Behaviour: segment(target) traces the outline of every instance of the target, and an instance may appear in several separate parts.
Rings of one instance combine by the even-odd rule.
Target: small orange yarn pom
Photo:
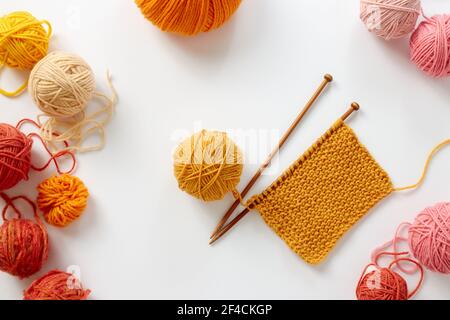
[[[230,18],[240,5],[241,0],[200,0],[190,1],[168,0],[134,0],[145,17],[162,30],[187,35],[194,35],[202,32],[206,32],[219,27],[225,23]]]
[[[85,290],[78,279],[72,275],[68,273],[56,270],[54,270],[33,282],[30,286],[24,293],[24,300],[84,300],[90,295],[90,290]]]
[[[65,227],[81,216],[87,205],[89,194],[88,190],[79,178],[66,174],[62,175],[56,176],[50,178],[42,182],[38,187],[38,193],[37,204],[39,208],[43,213],[45,220],[50,224],[59,227]]]

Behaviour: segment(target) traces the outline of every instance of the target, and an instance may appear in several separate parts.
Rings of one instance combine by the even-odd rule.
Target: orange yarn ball
[[[7,220],[0,226],[0,270],[21,278],[27,278],[40,270],[43,264],[47,260],[48,254],[48,236],[46,230],[42,225],[30,220],[24,219],[15,219],[13,220]]]
[[[79,280],[72,275],[68,273],[56,270],[54,270],[33,282],[30,286],[24,293],[24,300],[84,300],[90,295],[90,290],[84,290]]]
[[[37,204],[39,208],[43,213],[45,220],[50,224],[59,227],[65,227],[80,217],[86,208],[89,195],[89,193],[83,182],[79,178],[66,174],[62,175],[56,176],[50,178],[42,182],[38,187],[38,192]]]
[[[202,32],[206,32],[219,27],[225,23],[239,7],[241,0],[200,0],[190,1],[168,0],[134,0],[145,17],[162,30],[165,31],[187,35],[194,35]]]
[[[357,288],[356,293],[358,300],[408,300],[408,290],[406,281],[397,273],[387,268],[377,268],[379,269],[367,273],[361,280]]]

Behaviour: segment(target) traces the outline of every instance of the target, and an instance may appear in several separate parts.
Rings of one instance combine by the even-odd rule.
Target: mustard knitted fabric
[[[308,263],[317,264],[321,262],[344,234],[348,230],[377,203],[393,191],[393,186],[387,173],[379,166],[366,149],[358,140],[355,134],[343,121],[339,120],[304,154],[270,186],[261,194],[251,198],[248,203],[248,207],[257,209],[265,221],[288,245],[294,251]]]

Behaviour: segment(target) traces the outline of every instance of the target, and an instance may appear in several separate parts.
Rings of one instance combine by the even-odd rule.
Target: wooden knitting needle
[[[291,134],[295,129],[308,111],[309,110],[328,84],[334,79],[330,74],[325,74],[324,79],[316,91],[300,113],[295,119],[291,125],[282,137],[277,145],[274,150],[270,153],[268,157],[260,167],[253,177],[246,186],[241,193],[241,197],[244,198],[262,174],[265,169],[269,166],[273,158],[278,152],[282,147]],[[241,201],[238,198],[232,205],[219,222],[211,236],[210,239],[213,239],[223,226],[228,220]]]
[[[226,226],[222,228],[211,238],[210,245],[217,241],[220,238],[226,233],[242,219],[250,210],[246,207],[243,211],[232,220]],[[351,106],[347,112],[341,117],[342,121],[345,121],[353,112],[358,111],[360,107],[358,103],[354,102],[351,105]]]

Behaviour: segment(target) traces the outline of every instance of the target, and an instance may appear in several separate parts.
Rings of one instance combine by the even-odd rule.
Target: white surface
[[[446,149],[434,159],[428,176],[421,190],[392,195],[373,210],[342,239],[323,264],[317,267],[309,266],[292,252],[264,223],[257,213],[252,213],[214,247],[208,246],[209,234],[233,199],[229,196],[223,201],[205,204],[179,191],[172,173],[171,153],[182,135],[202,128],[261,133],[264,141],[268,133],[282,133],[317,86],[326,71],[334,75],[335,81],[288,142],[274,170],[259,181],[253,192],[261,191],[337,119],[355,99],[363,109],[348,122],[398,186],[415,182],[421,171],[426,155],[435,144],[449,137],[450,99],[449,80],[434,80],[419,72],[409,61],[407,40],[385,43],[367,32],[359,19],[359,4],[357,0],[277,0],[245,0],[232,21],[219,30],[192,38],[185,38],[162,33],[143,18],[132,0],[63,1],[51,0],[2,0],[1,15],[17,10],[27,10],[37,17],[51,20],[55,34],[51,42],[52,49],[71,51],[83,56],[95,70],[100,90],[107,92],[104,73],[110,67],[120,99],[115,118],[108,128],[108,145],[102,152],[80,155],[77,175],[85,181],[91,192],[89,209],[81,219],[68,228],[61,230],[49,227],[51,242],[50,258],[41,272],[28,280],[20,281],[4,273],[0,274],[0,299],[17,299],[31,280],[51,269],[76,265],[80,267],[84,284],[92,290],[94,299],[123,298],[127,299],[184,298],[312,299],[321,298],[353,299],[356,282],[373,248],[391,238],[399,222],[407,220],[411,221],[420,210],[439,201],[449,201],[449,166],[450,149]],[[1,122],[13,123],[24,117],[34,117],[38,112],[27,93],[16,99],[0,98]],[[417,298],[450,299],[449,277],[427,272],[425,283]],[[245,144],[243,136],[234,136],[254,164],[246,165],[241,187],[255,171],[258,154],[265,155],[268,150]],[[33,173],[31,180],[8,193],[35,195],[34,188],[45,176]],[[425,0],[423,4],[428,14],[442,13],[449,9],[444,3]],[[17,72],[8,70],[0,75],[0,85],[12,88]]]

